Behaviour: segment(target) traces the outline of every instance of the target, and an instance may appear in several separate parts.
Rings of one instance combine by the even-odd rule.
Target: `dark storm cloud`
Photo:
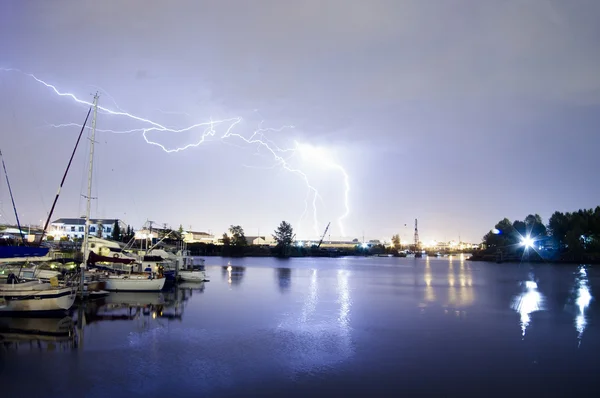
[[[274,124],[294,124],[300,137],[360,155],[345,161],[352,171],[354,207],[380,208],[367,214],[355,211],[347,221],[356,232],[366,227],[388,235],[389,224],[402,224],[418,215],[437,234],[456,234],[458,220],[473,232],[473,240],[500,216],[522,217],[528,213],[592,206],[600,193],[588,184],[598,163],[591,150],[600,143],[592,127],[600,122],[596,111],[600,101],[599,2],[593,0],[423,1],[276,0],[230,1],[46,1],[2,2],[1,9],[0,45],[3,49],[1,66],[17,67],[43,75],[70,88],[96,83],[127,103],[129,109],[146,113],[150,110],[184,111],[205,119],[217,106],[223,113],[251,115],[256,109]],[[483,188],[455,191],[457,179],[501,188],[494,194]],[[409,175],[416,192],[409,194],[400,182]],[[484,216],[465,222],[475,212]],[[382,183],[396,182],[381,192]],[[583,170],[578,159],[589,159]],[[402,209],[390,219],[392,209]],[[539,180],[545,172],[553,177]],[[1,122],[10,123],[4,113]]]

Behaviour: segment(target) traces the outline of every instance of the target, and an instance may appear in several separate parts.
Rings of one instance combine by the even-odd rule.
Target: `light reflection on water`
[[[592,299],[587,273],[585,266],[580,266],[575,282],[576,286],[575,292],[576,294],[576,302],[577,310],[575,318],[575,325],[578,332],[578,338],[580,342],[587,325],[586,311]]]
[[[530,314],[537,311],[544,310],[544,296],[539,292],[537,284],[533,279],[533,275],[530,275],[530,279],[521,284],[524,288],[522,292],[514,299],[511,308],[520,313],[520,323],[523,338],[525,336],[527,327],[528,327],[531,321]]]

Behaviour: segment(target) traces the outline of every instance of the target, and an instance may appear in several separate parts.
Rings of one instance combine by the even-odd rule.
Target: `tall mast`
[[[85,270],[89,253],[89,243],[88,245],[89,237],[90,217],[92,186],[93,166],[96,123],[97,115],[98,99],[99,97],[97,93],[94,95],[93,108],[94,109],[92,123],[92,130],[90,140],[90,151],[89,158],[88,179],[87,194],[86,217],[84,231],[84,239],[82,247],[83,253],[83,261],[81,269],[81,289],[83,293],[84,277],[84,270]]]
[[[418,225],[418,221],[416,218],[415,220],[414,239],[415,251],[417,251],[419,247],[419,242]]]
[[[15,215],[17,224],[22,241],[24,245],[26,244],[25,239],[18,216],[18,214],[13,195],[6,168],[3,156],[2,157],[2,153],[0,150],[0,156],[2,163],[2,164],[6,178],[7,185],[10,195]]]

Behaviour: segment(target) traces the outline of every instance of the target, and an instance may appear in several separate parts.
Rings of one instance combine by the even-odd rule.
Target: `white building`
[[[79,218],[60,218],[52,222],[47,233],[48,236],[51,236],[55,239],[60,239],[64,237],[71,239],[83,239],[84,235],[85,221],[85,217]],[[100,229],[102,229],[102,237],[110,237],[112,233],[115,222],[116,221],[120,227],[121,233],[125,233],[128,225],[121,220],[115,219],[90,219],[89,235],[98,236]]]
[[[213,235],[209,233],[205,232],[185,231],[187,232],[183,232],[182,237],[185,243],[198,243],[215,244],[219,243],[217,238]]]
[[[271,235],[267,235],[269,236],[245,236],[248,245],[271,246],[275,246],[277,242],[273,239]]]

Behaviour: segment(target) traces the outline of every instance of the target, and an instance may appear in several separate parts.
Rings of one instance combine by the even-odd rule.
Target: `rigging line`
[[[84,189],[85,178],[87,174],[88,169],[88,165],[89,159],[82,157],[83,164],[81,168],[82,171],[81,175],[80,188],[79,192],[80,192],[78,203],[78,207],[77,216],[79,217],[85,213],[82,209],[82,203],[84,195],[85,190]],[[88,131],[87,136],[84,152],[85,153],[89,152],[89,145],[90,129],[86,127]]]
[[[18,214],[14,200],[14,199],[7,172],[3,156],[1,150],[0,151],[0,159],[2,160],[2,164],[4,171],[6,179],[8,189],[11,199],[13,207],[15,214],[17,225],[23,244],[26,245],[26,244],[23,232],[22,232]]]
[[[71,165],[75,154],[88,119],[92,109],[91,106],[87,114],[83,125],[80,132],[75,146],[73,150],[66,169],[60,184],[56,195],[49,213],[40,238],[40,245],[42,241],[47,229],[53,212],[62,188]]]

